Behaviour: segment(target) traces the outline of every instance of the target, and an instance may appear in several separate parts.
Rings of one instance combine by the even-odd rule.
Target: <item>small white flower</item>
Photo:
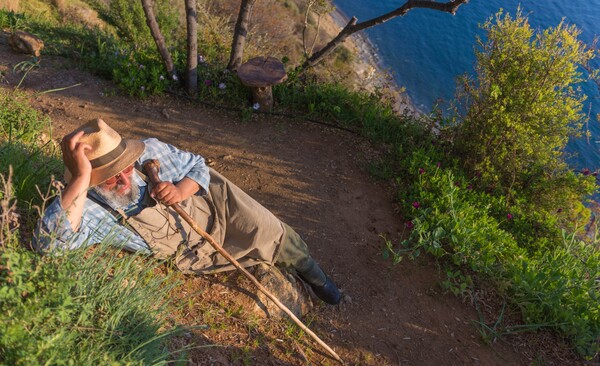
[[[163,75],[160,75],[159,78],[159,80],[163,81],[165,79]]]
[[[172,77],[174,81],[178,81],[178,76],[175,74],[174,73]]]
[[[198,61],[199,63],[203,63],[205,62],[205,58],[201,55],[198,55]]]
[[[218,88],[222,90],[226,88],[226,84],[224,83],[220,83],[218,86]]]
[[[139,88],[143,91],[145,91],[145,87],[143,86],[142,86]]]
[[[261,105],[257,102],[258,103],[254,103],[252,107],[254,110],[259,110],[260,106]]]

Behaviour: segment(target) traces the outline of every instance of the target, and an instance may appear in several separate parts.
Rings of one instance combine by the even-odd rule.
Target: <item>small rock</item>
[[[19,30],[15,30],[9,37],[9,43],[13,50],[17,52],[34,55],[34,56],[38,57],[40,56],[40,52],[44,47],[44,42],[38,37],[30,33]]]
[[[312,306],[309,293],[303,285],[301,281],[292,276],[292,281],[280,270],[274,266],[269,266],[265,264],[259,264],[255,270],[254,275],[258,281],[295,315],[299,318],[308,313]],[[254,311],[254,313],[260,316],[264,316],[266,311],[267,316],[277,318],[286,318],[287,314],[282,310],[273,302],[267,298],[268,297],[258,290],[257,296],[259,300]]]

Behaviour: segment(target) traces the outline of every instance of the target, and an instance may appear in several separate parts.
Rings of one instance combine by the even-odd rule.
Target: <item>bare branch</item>
[[[319,63],[323,58],[335,50],[346,38],[352,34],[385,22],[399,16],[403,16],[413,9],[420,8],[436,10],[450,13],[454,15],[458,8],[463,4],[468,2],[468,0],[454,0],[443,3],[434,1],[422,0],[407,0],[401,7],[375,18],[359,23],[357,18],[353,16],[348,23],[333,40],[303,63],[302,68],[312,67]]]
[[[303,46],[304,54],[306,58],[310,57],[310,55],[307,48],[306,42],[308,30],[308,21],[310,12],[312,7],[315,3],[316,0],[309,0],[307,4],[307,7],[305,11],[304,17],[302,42]]]
[[[309,55],[312,55],[316,42],[317,42],[320,31],[320,26],[323,14],[319,14],[318,17],[316,28],[315,37],[314,35],[313,41],[310,48]]]

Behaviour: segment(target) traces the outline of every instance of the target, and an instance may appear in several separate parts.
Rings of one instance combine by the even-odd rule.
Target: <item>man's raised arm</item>
[[[84,207],[90,182],[92,169],[91,163],[85,154],[85,150],[90,150],[91,146],[85,143],[79,141],[84,134],[84,131],[80,131],[74,134],[70,134],[64,137],[61,143],[61,147],[63,156],[63,160],[72,177],[62,193],[61,198],[61,205],[64,209],[72,230],[77,231],[81,222]]]

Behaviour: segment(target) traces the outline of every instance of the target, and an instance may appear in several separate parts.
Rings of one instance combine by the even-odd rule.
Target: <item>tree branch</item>
[[[459,7],[463,4],[468,2],[468,0],[454,0],[443,3],[425,0],[407,0],[401,7],[375,18],[359,23],[357,18],[353,16],[348,23],[340,32],[337,36],[319,51],[313,55],[303,63],[302,68],[312,67],[319,63],[323,58],[335,50],[346,38],[352,34],[385,22],[399,16],[403,16],[413,9],[417,8],[421,8],[447,12],[454,15]]]

